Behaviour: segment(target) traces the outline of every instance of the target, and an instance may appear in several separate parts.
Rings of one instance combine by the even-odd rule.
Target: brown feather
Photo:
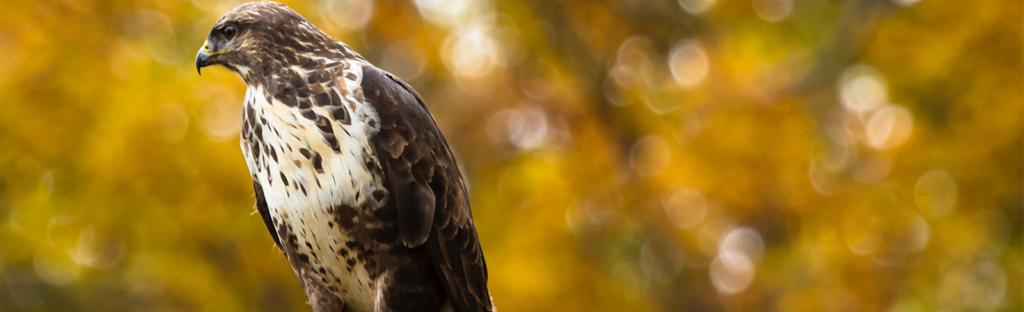
[[[371,66],[364,66],[362,86],[367,102],[374,106],[381,120],[382,126],[375,142],[377,149],[385,151],[388,155],[381,155],[381,166],[386,167],[393,185],[410,178],[415,179],[414,185],[430,186],[424,189],[400,185],[394,186],[399,218],[399,231],[419,231],[413,226],[402,226],[403,214],[420,217],[432,224],[425,244],[432,263],[453,304],[455,311],[464,312],[489,311],[493,309],[487,289],[487,275],[474,224],[471,217],[468,196],[460,173],[446,141],[419,95],[403,82],[389,74]],[[432,200],[433,217],[422,215],[424,203],[403,203],[403,201],[418,201]],[[416,195],[415,191],[431,191],[433,196]],[[419,226],[425,223],[409,222]],[[440,178],[434,178],[439,173]]]

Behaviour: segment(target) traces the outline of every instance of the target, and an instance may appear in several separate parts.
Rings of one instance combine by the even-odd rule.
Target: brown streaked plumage
[[[447,143],[421,97],[400,79],[371,65],[344,44],[328,36],[290,8],[275,2],[254,2],[237,6],[216,22],[196,59],[197,69],[218,64],[239,73],[247,85],[241,144],[253,181],[257,208],[277,245],[282,249],[300,280],[314,311],[494,311],[487,288],[487,270],[470,210],[466,188]]]

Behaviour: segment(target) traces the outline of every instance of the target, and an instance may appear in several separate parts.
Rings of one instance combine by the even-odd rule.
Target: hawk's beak
[[[209,43],[207,39],[204,43],[201,49],[197,53],[195,62],[197,71],[201,76],[201,68],[208,66],[213,64],[213,57],[224,52],[215,52],[211,53],[209,49]]]
[[[201,68],[205,66],[206,66],[205,63],[209,55],[205,51],[201,50],[197,53],[197,54],[195,62],[196,68],[199,75],[201,76]]]

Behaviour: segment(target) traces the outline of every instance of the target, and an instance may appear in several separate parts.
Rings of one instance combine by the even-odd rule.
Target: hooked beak
[[[203,42],[204,43],[201,49],[197,53],[195,62],[197,71],[201,76],[201,68],[213,65],[217,55],[222,54],[224,51],[212,52],[209,49],[209,40]]]

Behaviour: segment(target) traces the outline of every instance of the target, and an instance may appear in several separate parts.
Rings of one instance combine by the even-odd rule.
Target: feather
[[[476,230],[471,218],[468,198],[462,178],[447,143],[422,100],[407,84],[388,73],[371,66],[363,66],[362,86],[367,102],[374,106],[383,125],[394,125],[393,128],[382,128],[375,143],[377,149],[388,153],[382,160],[382,166],[387,167],[397,203],[399,227],[404,242],[416,246],[423,242],[432,263],[457,312],[494,311],[487,289],[487,276]],[[424,231],[417,226],[430,225],[429,235],[421,236]],[[410,184],[400,184],[408,178],[416,179]],[[440,179],[433,178],[439,173]]]

